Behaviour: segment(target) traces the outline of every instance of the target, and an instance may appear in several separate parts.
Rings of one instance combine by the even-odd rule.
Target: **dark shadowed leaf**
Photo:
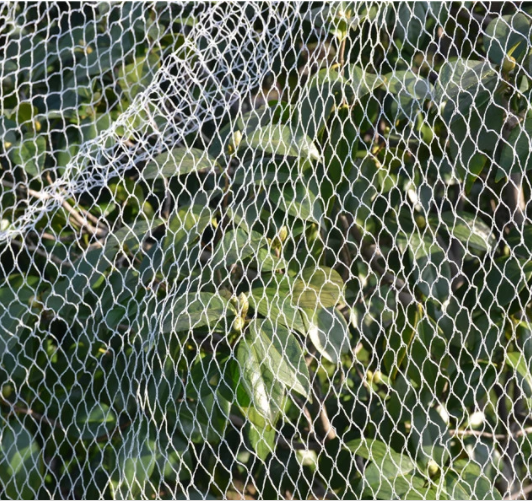
[[[426,468],[431,460],[441,467],[445,465],[450,457],[451,436],[448,431],[446,424],[436,410],[432,408],[427,411],[420,408],[414,412],[414,420],[410,439],[413,444],[415,452],[415,457],[418,464]]]
[[[481,281],[480,277],[476,280],[476,284],[481,290],[479,302],[486,304],[490,304],[495,299],[498,305],[503,307],[509,304],[517,298],[520,292],[526,285],[532,276],[532,263],[524,259],[518,259],[510,257],[503,257],[495,260],[492,265],[485,278]]]
[[[532,157],[530,148],[530,144],[532,136],[532,118],[527,117],[524,121],[518,124],[511,132],[508,138],[504,143],[501,153],[500,159],[498,163],[499,168],[496,174],[495,179],[496,183],[505,177],[515,173],[524,173],[532,168]]]
[[[483,252],[490,251],[495,244],[496,240],[491,230],[485,222],[479,217],[473,214],[462,212],[453,213],[453,211],[444,212],[439,216],[430,216],[429,220],[432,228],[436,231],[439,228],[444,228],[455,238],[459,240],[465,247]]]
[[[522,57],[529,48],[530,32],[531,24],[528,16],[522,13],[512,13],[512,14],[501,16],[496,16],[489,24],[486,29],[486,33],[483,39],[484,47],[489,58],[492,62],[498,65],[502,64],[507,54],[515,47],[511,56],[518,60]]]

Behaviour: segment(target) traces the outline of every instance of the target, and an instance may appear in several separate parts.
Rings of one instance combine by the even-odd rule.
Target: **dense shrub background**
[[[510,3],[445,3],[246,5],[247,29],[235,30],[242,18],[235,6],[221,4],[58,4],[0,5],[1,145],[0,170],[0,495],[4,498],[237,497],[494,498],[529,485],[532,328],[530,323],[532,227],[528,215],[531,117],[530,6]],[[224,94],[220,85],[243,78],[253,65],[250,36],[278,29],[284,42],[262,87],[210,118],[199,117],[200,129],[163,148],[158,139],[196,111],[178,101],[171,83],[183,62],[191,65],[208,44],[191,47],[187,37],[208,9],[215,9],[231,37],[220,35],[218,43],[240,47],[231,72],[218,81],[187,79],[190,102]],[[87,187],[73,198],[56,190],[80,157],[86,158]],[[22,233],[6,237],[28,213],[28,205],[49,200],[53,192],[57,208],[38,213]],[[102,139],[108,155],[95,158],[89,145]],[[112,164],[119,175],[103,177],[101,166]],[[291,22],[272,26],[273,10]],[[149,95],[157,74],[159,95]],[[126,126],[112,128],[128,112]]]

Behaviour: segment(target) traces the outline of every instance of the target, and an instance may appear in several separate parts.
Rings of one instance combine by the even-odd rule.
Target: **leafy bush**
[[[511,4],[493,7],[401,2],[393,5],[339,4],[306,8],[295,17],[295,6],[237,6],[120,4],[3,6],[2,115],[0,282],[0,376],[1,392],[0,481],[3,498],[232,496],[239,492],[255,497],[496,498],[527,479],[532,388],[530,301],[532,230],[528,220],[531,68],[529,6],[515,14]],[[206,39],[190,37],[210,8],[230,27],[246,20],[256,35],[269,31],[276,12],[291,23],[273,26],[282,41],[262,88],[231,108],[200,114],[226,83],[202,76],[226,63],[235,71],[223,78],[241,79],[253,64],[252,42],[242,30],[216,40],[228,61],[201,56],[211,47]],[[183,79],[183,66],[199,70],[197,81],[186,73],[188,109],[172,82]],[[186,117],[197,117],[197,128],[179,133]]]

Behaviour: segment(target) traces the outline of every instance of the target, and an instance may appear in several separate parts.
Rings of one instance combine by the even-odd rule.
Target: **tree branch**
[[[521,498],[526,499],[527,494],[531,493],[532,491],[532,484],[531,484],[524,488],[523,488],[519,491],[509,496],[504,498],[504,501],[517,500]]]
[[[90,233],[97,236],[103,236],[107,235],[108,231],[107,229],[96,227],[89,223],[86,214],[82,215],[68,203],[64,197],[60,196],[59,200],[62,206],[77,223],[83,228]],[[50,194],[45,192],[33,190],[24,185],[16,185],[13,183],[6,180],[1,180],[1,185],[14,189],[23,189],[28,195],[41,200],[50,200],[56,198]],[[99,219],[97,223],[101,222]]]
[[[449,434],[456,436],[474,436],[479,437],[490,438],[496,440],[507,440],[510,438],[518,438],[528,434],[532,434],[532,427],[526,427],[528,428],[523,428],[509,434],[493,433],[477,430],[449,430]]]
[[[52,427],[65,431],[60,423],[52,419],[38,413],[29,408],[25,408],[11,403],[0,396],[0,404],[10,408],[12,412],[19,414],[27,415],[39,422],[45,423]]]

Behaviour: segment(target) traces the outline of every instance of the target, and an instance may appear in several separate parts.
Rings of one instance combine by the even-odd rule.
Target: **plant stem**
[[[231,165],[232,157],[230,157],[229,161],[228,161],[226,169],[224,171],[224,189],[223,208],[225,214],[228,205],[230,190],[229,192],[230,182],[229,173],[229,169]]]
[[[344,36],[340,42],[339,59],[340,72],[342,72],[344,67],[345,59],[345,51],[347,36]]]
[[[60,423],[56,421],[38,413],[29,408],[25,408],[9,402],[2,397],[0,397],[0,404],[10,408],[14,413],[27,415],[39,422],[45,423],[52,427],[64,430]]]

